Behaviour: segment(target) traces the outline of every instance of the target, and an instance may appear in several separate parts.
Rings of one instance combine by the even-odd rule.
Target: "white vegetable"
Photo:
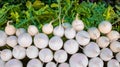
[[[36,35],[37,33],[38,35],[38,30],[36,26],[34,25],[30,25],[28,28],[28,33],[32,36]]]
[[[76,31],[72,28],[66,28],[65,31],[65,37],[68,39],[73,39],[75,37],[76,33]]]
[[[6,28],[5,26],[5,31],[7,35],[11,35],[15,34],[16,30],[16,28],[12,25],[8,24],[13,21],[8,21],[7,24]]]
[[[106,34],[110,32],[112,28],[112,24],[110,22],[106,21],[102,21],[98,26],[100,32],[104,34]]]
[[[23,66],[22,62],[16,59],[13,59],[9,60],[7,63],[6,61],[5,67],[23,67]]]
[[[91,59],[90,58],[89,65],[87,66],[92,67],[103,67],[104,65],[104,64],[103,60],[98,57],[95,57]]]
[[[78,14],[77,14],[75,19],[72,23],[72,27],[77,31],[80,31],[84,29],[84,25],[83,21],[78,19]]]
[[[98,29],[96,27],[92,27],[88,29],[88,32],[90,36],[90,38],[94,40],[100,37],[100,33]]]
[[[76,53],[79,49],[79,45],[75,40],[71,39],[72,40],[67,40],[64,44],[64,49],[67,53],[72,54]]]
[[[35,34],[34,41],[35,46],[41,49],[42,48],[44,48],[48,46],[49,39],[47,35],[43,33],[40,33],[36,35]]]
[[[1,53],[0,56],[3,61],[7,61],[11,59],[12,57],[12,53],[10,49],[5,49],[0,52]]]
[[[3,61],[0,57],[0,67],[5,67],[5,61]]]
[[[0,30],[0,47],[3,46],[7,45],[6,44],[7,35],[6,34],[4,31]]]
[[[60,63],[58,67],[69,67],[69,64],[67,63],[61,63],[61,65]]]
[[[67,51],[61,50],[59,50],[55,52],[54,57],[54,58],[56,62],[61,63],[65,62],[67,60],[68,56],[66,52]]]
[[[113,41],[110,45],[110,49],[114,52],[120,52],[120,42],[116,41]]]
[[[113,54],[111,50],[108,48],[104,48],[101,50],[100,57],[101,59],[105,61],[108,61],[112,59],[113,58]]]
[[[13,47],[17,45],[17,37],[15,36],[9,36],[7,39],[6,43],[8,44],[6,45],[10,45],[8,46]]]
[[[100,49],[98,45],[94,42],[90,42],[87,46],[84,47],[83,51],[85,55],[91,58],[93,57],[97,57],[100,53]]]
[[[120,37],[120,36],[119,32],[113,30],[111,31],[107,34],[107,37],[112,41],[118,40]]]
[[[68,22],[66,22],[61,25],[66,29],[67,28],[71,28],[73,26]]]
[[[36,58],[37,57],[39,52],[38,48],[34,46],[31,46],[26,49],[26,54],[28,58]]]
[[[50,24],[47,24],[43,25],[42,29],[43,33],[47,34],[51,34],[53,31],[53,26],[50,22]]]
[[[70,63],[70,67],[87,67],[88,63],[88,59],[87,56],[81,53],[75,53],[77,54],[73,54],[70,58],[69,63]]]
[[[108,39],[106,36],[102,36],[100,37],[96,40],[96,41],[99,46],[99,47],[103,48],[107,47],[110,43],[109,37]]]
[[[62,25],[58,25],[60,26],[56,26],[53,31],[53,34],[57,36],[62,37],[64,34],[64,29]]]
[[[120,67],[120,66],[119,62],[115,59],[111,59],[109,62],[108,60],[107,67]]]
[[[120,62],[120,52],[116,54],[115,58]]]
[[[63,44],[63,40],[58,36],[54,36],[50,39],[49,43],[49,47],[53,50],[58,50],[62,48]]]
[[[47,48],[43,48],[45,49],[40,50],[39,55],[40,60],[43,62],[49,62],[53,60],[53,54],[51,50]]]
[[[18,44],[23,47],[29,47],[32,43],[32,38],[28,33],[24,33],[18,36]]]
[[[43,67],[43,65],[41,61],[37,59],[32,59],[27,63],[27,67]]]
[[[53,62],[48,62],[46,65],[46,67],[57,67],[57,65]]]
[[[88,32],[84,31],[81,31],[76,34],[76,39],[79,44],[83,46],[87,45],[90,41],[90,36]]]
[[[20,28],[16,30],[16,36],[20,36],[19,35],[27,32],[26,31],[24,28]]]
[[[26,54],[26,52],[25,48],[22,47],[17,45],[17,46],[14,47],[12,53],[14,57],[14,58],[18,59],[22,59],[25,58]]]

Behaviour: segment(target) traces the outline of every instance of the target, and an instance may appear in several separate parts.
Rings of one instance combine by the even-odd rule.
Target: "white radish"
[[[16,59],[13,59],[9,60],[7,63],[6,61],[5,67],[23,67],[23,65],[21,61]]]
[[[69,64],[67,63],[61,63],[61,65],[60,63],[58,67],[69,67]]]
[[[64,29],[62,25],[58,25],[60,26],[56,26],[53,31],[53,34],[56,36],[62,37],[64,34]]]
[[[98,26],[98,28],[101,33],[106,34],[110,32],[112,28],[112,24],[110,22],[106,21],[102,21]]]
[[[92,27],[88,29],[88,32],[90,36],[90,38],[94,40],[100,37],[100,33],[98,29],[96,27]]]
[[[25,58],[26,54],[26,52],[25,48],[22,47],[17,45],[17,46],[14,47],[12,53],[14,58],[18,59],[22,59]]]
[[[0,67],[5,67],[5,61],[3,61],[0,57]]]
[[[83,46],[87,45],[90,41],[90,36],[88,32],[84,31],[79,31],[76,35],[76,40],[79,44]]]
[[[120,37],[120,36],[119,32],[118,32],[114,30],[113,30],[111,31],[107,34],[107,37],[112,41],[118,40]]]
[[[36,58],[37,57],[39,52],[38,48],[34,46],[31,46],[26,49],[26,54],[28,58]]]
[[[87,56],[81,53],[75,53],[77,54],[73,54],[70,58],[69,63],[70,63],[70,67],[87,67],[88,63],[88,59]]]
[[[120,42],[116,41],[113,41],[110,45],[110,49],[114,52],[120,52]]]
[[[104,65],[104,64],[103,60],[98,57],[95,57],[89,60],[89,64],[88,67],[103,67]]]
[[[16,36],[20,36],[19,35],[27,32],[26,31],[24,28],[20,28],[16,30]]]
[[[37,33],[38,35],[38,30],[36,26],[34,25],[30,25],[28,28],[28,33],[32,36],[36,35]]]
[[[120,63],[120,52],[118,52],[115,57]]]
[[[82,20],[79,20],[78,15],[77,13],[75,20],[72,22],[72,26],[76,31],[80,31],[84,29],[84,24]]]
[[[120,66],[119,62],[115,59],[111,59],[109,62],[108,60],[107,67],[120,67]]]
[[[98,45],[94,42],[90,42],[89,44],[84,47],[83,51],[85,55],[91,58],[93,57],[97,57],[100,53],[100,49]]]
[[[17,45],[17,37],[15,36],[10,36],[8,37],[6,42],[8,46],[13,47]]]
[[[67,53],[65,53],[67,52],[63,50],[59,50],[55,52],[54,57],[55,61],[58,63],[62,63],[66,61],[68,57]]]
[[[72,40],[67,40],[64,44],[64,49],[67,53],[72,54],[76,53],[79,49],[79,45],[75,40],[71,39]]]
[[[8,21],[7,24],[6,28],[5,26],[5,31],[7,35],[12,35],[16,33],[16,28],[12,25],[8,24],[13,21]]]
[[[76,33],[76,31],[72,28],[66,28],[65,31],[65,37],[68,39],[73,39],[75,37]]]
[[[39,57],[41,61],[47,63],[45,62],[49,62],[53,60],[53,54],[51,50],[47,48],[43,48],[45,49],[40,50],[39,55]]]
[[[32,43],[32,38],[28,33],[24,33],[18,36],[18,44],[23,47],[29,47]]]
[[[48,25],[48,23],[44,25],[43,24],[42,31],[43,33],[47,34],[51,34],[53,31],[53,26],[50,22]]]
[[[113,57],[113,52],[108,48],[104,48],[101,50],[100,57],[101,59],[105,61],[108,61],[112,59]]]
[[[3,46],[7,45],[6,44],[7,35],[6,34],[4,31],[0,30],[0,47]]]
[[[45,67],[57,67],[57,65],[53,62],[48,62]]]
[[[5,49],[0,52],[1,53],[0,56],[3,61],[7,61],[11,59],[12,57],[12,53],[10,49]]]
[[[63,40],[58,36],[54,36],[50,39],[49,43],[49,47],[53,50],[58,50],[62,48],[63,44]]]
[[[36,34],[34,38],[34,42],[35,46],[41,49],[42,48],[44,48],[48,46],[49,39],[47,35],[43,33],[38,33],[40,34]]]
[[[67,28],[71,28],[73,26],[68,22],[66,22],[61,25],[66,29]]]
[[[106,48],[110,43],[110,42],[109,38],[105,36],[100,36],[102,37],[99,37],[96,41],[99,46],[99,47],[104,48]]]
[[[42,62],[38,59],[31,59],[27,64],[27,66],[25,67],[43,67],[43,66]]]

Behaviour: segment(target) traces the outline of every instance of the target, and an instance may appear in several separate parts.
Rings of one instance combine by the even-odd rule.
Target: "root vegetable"
[[[79,31],[76,35],[76,39],[79,44],[83,46],[87,45],[90,41],[90,36],[88,32],[84,31]]]
[[[15,36],[10,36],[8,37],[6,42],[8,46],[13,47],[17,45],[17,37]]]
[[[58,36],[54,36],[50,39],[49,43],[49,47],[53,50],[58,50],[62,48],[63,44],[63,40]]]
[[[43,33],[47,34],[51,34],[53,31],[53,26],[50,22],[50,24],[47,24],[43,25],[42,29]]]
[[[11,59],[12,57],[12,53],[10,49],[4,49],[3,51],[2,49],[0,56],[3,61],[7,61]]]
[[[88,29],[88,32],[90,36],[90,38],[94,40],[100,37],[100,33],[98,29],[96,27],[92,27]]]
[[[53,34],[56,36],[62,37],[64,34],[64,29],[62,25],[58,25],[60,26],[56,26],[53,31]]]
[[[7,24],[6,28],[5,26],[5,31],[7,35],[11,35],[15,34],[16,30],[16,28],[12,25],[8,24],[13,21],[8,21]]]
[[[22,62],[16,59],[13,59],[9,60],[7,63],[6,61],[5,67],[23,67],[23,66]]]
[[[36,35],[35,34],[34,41],[35,46],[41,49],[47,47],[48,45],[49,39],[47,35],[43,33],[40,33]]]
[[[115,58],[120,62],[120,52],[116,54]]]
[[[22,59],[25,58],[26,54],[26,52],[25,48],[22,47],[17,45],[17,46],[14,47],[12,53],[14,57],[14,58],[18,59]]]
[[[116,41],[113,41],[110,45],[110,49],[114,52],[120,52],[120,42]]]
[[[23,47],[29,47],[32,43],[32,38],[28,33],[24,33],[19,36],[18,37],[18,44]]]
[[[107,67],[120,67],[120,66],[119,62],[115,59],[111,59],[109,62],[108,60]]]
[[[67,63],[61,63],[61,65],[60,63],[58,67],[69,67],[69,64]]]
[[[104,48],[106,48],[110,43],[110,42],[109,38],[105,36],[100,36],[102,37],[99,37],[96,41],[99,46],[99,47]]]
[[[47,48],[43,48],[45,49],[40,50],[39,55],[39,57],[41,61],[47,63],[45,62],[49,62],[53,60],[53,54],[51,50]]]
[[[57,67],[57,65],[53,62],[48,62],[46,65],[46,67]]]
[[[65,37],[68,39],[73,39],[75,37],[76,33],[76,31],[72,28],[66,28],[65,31]]]
[[[106,21],[102,21],[98,26],[100,32],[104,34],[106,34],[110,32],[112,28],[112,24],[110,22]]]
[[[3,46],[7,45],[6,44],[7,35],[6,34],[4,31],[0,30],[0,47]]]
[[[68,22],[64,23],[61,25],[66,29],[67,28],[71,28],[72,27],[70,23]]]
[[[0,67],[5,67],[5,61],[3,61],[0,57]]]
[[[87,46],[84,47],[83,51],[85,55],[91,58],[93,57],[97,57],[100,53],[100,49],[98,45],[94,42],[90,42]]]
[[[28,28],[28,33],[32,36],[36,35],[37,33],[38,35],[38,30],[36,26],[34,25],[30,25]]]
[[[112,59],[113,58],[113,54],[111,50],[108,48],[104,48],[101,50],[100,57],[101,59],[105,61],[108,61]]]
[[[43,67],[43,65],[41,61],[37,59],[32,59],[27,63],[27,67]]]
[[[20,36],[19,35],[27,32],[26,31],[24,28],[20,28],[16,30],[16,36]]]
[[[54,57],[55,61],[59,63],[62,63],[66,61],[68,56],[66,52],[67,51],[61,50],[59,50],[55,52]]]
[[[75,53],[77,54],[73,54],[70,58],[69,63],[70,63],[70,67],[87,67],[88,63],[88,59],[87,56],[81,53]]]
[[[95,57],[91,59],[90,58],[89,65],[87,66],[92,67],[103,67],[104,65],[104,64],[103,60],[97,57]]]
[[[39,52],[38,48],[34,46],[31,46],[26,49],[26,54],[28,58],[36,58],[37,57]]]
[[[72,54],[76,53],[79,49],[79,45],[75,40],[71,39],[72,40],[67,40],[64,44],[64,49],[67,53]]]

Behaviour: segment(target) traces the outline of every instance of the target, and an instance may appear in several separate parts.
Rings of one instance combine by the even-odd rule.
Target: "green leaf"
[[[26,6],[29,10],[32,6],[32,3],[29,1],[26,2]]]
[[[58,7],[58,4],[54,3],[53,4],[52,2],[51,7],[54,8]]]

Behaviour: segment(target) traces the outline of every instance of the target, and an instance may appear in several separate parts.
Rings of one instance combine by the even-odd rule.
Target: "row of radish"
[[[49,64],[45,66],[50,67],[55,67],[50,65],[51,64],[55,65],[58,63],[65,63],[66,66],[61,66],[64,67],[87,67],[87,66],[92,67],[103,67],[104,63],[103,61],[107,61],[107,66],[110,67],[120,67],[120,63],[119,65],[120,59],[120,42],[118,41],[117,41],[120,37],[120,33],[114,30],[112,30],[112,25],[110,22],[106,21],[102,21],[98,26],[98,28],[94,27],[88,28],[88,30],[87,31],[83,30],[84,28],[84,24],[81,19],[80,21],[78,18],[78,16],[76,16],[76,18],[72,23],[72,25],[68,23],[64,23],[59,25],[54,28],[53,27],[52,25],[53,21],[52,21],[48,24],[43,25],[42,29],[43,33],[39,33],[37,27],[33,25],[30,25],[27,30],[27,31],[23,28],[16,29],[13,25],[10,25],[10,21],[8,22],[6,27],[5,28],[5,32],[1,30],[0,31],[0,47],[8,45],[9,46],[13,48],[12,51],[9,49],[7,49],[1,50],[0,54],[1,62],[0,60],[1,66],[5,60],[5,67],[23,67],[21,62],[18,60],[24,59],[26,56],[31,59],[28,63],[27,67],[42,67],[43,63],[45,63]],[[62,38],[64,35],[67,40],[64,42]],[[53,35],[50,39],[48,36],[49,34],[53,34]],[[54,59],[57,63],[55,64],[54,62],[50,62]],[[69,64],[66,63],[66,60],[69,60]],[[69,58],[68,57],[68,53],[69,55],[73,55]],[[78,52],[81,48],[81,52],[83,53]],[[37,57],[39,57],[40,60],[39,61]],[[113,59],[113,57],[116,57],[116,59]],[[91,58],[89,61],[88,58]],[[55,53],[52,52],[56,51],[55,52]],[[11,58],[14,57],[13,59]]]

